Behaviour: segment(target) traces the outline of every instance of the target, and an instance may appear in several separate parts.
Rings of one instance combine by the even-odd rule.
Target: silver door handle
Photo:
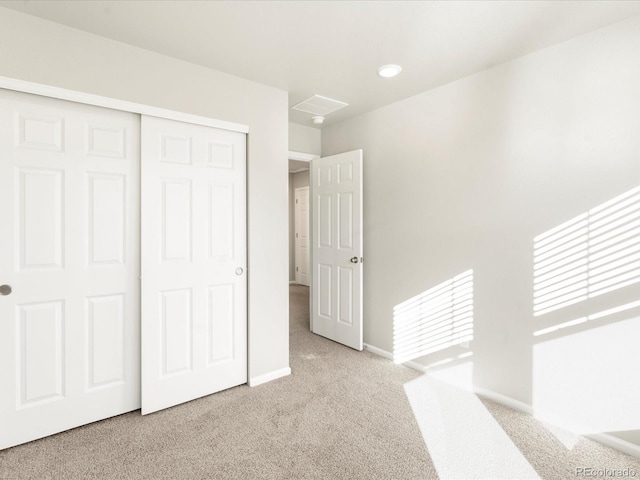
[[[357,264],[359,260],[358,261],[358,257],[352,257],[350,260],[351,263],[356,264]]]
[[[12,293],[12,289],[10,285],[5,284],[0,286],[0,295],[5,296],[9,295]]]

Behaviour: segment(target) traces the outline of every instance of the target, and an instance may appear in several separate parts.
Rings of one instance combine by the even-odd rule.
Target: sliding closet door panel
[[[136,409],[140,407],[139,319],[139,116],[132,114],[0,89],[0,284],[11,286],[11,293],[0,297],[0,448],[9,447],[97,420]]]
[[[202,126],[143,116],[142,123],[142,413],[146,414],[244,383],[247,379],[246,176],[246,135]]]

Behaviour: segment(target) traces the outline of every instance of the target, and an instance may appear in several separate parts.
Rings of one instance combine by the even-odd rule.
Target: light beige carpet
[[[417,372],[366,352],[357,352],[310,333],[308,327],[308,288],[292,285],[290,319],[290,362],[292,375],[258,387],[241,386],[144,417],[136,411],[0,452],[0,479],[297,479],[438,479],[402,385],[420,376]],[[581,440],[570,452],[545,428],[530,417],[483,399],[484,404],[543,479],[574,479],[576,466],[635,468],[640,477],[640,462],[588,440]]]

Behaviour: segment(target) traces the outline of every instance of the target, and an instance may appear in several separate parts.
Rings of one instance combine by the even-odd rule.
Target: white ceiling
[[[640,13],[640,1],[390,1],[118,1],[74,1],[28,0],[24,1],[1,1],[0,5],[160,53],[276,87],[288,91],[290,107],[315,94],[347,102],[349,106],[328,116],[325,125],[371,110],[598,28]],[[377,66],[395,62],[403,67],[403,73],[393,80],[377,77]],[[290,110],[290,121],[311,126],[310,115]]]

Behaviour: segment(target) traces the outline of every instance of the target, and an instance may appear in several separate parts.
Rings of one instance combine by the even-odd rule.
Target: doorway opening
[[[311,232],[309,207],[310,161],[319,157],[319,155],[296,152],[289,152],[289,166],[288,170],[289,186],[289,285],[298,285],[307,288],[311,286],[310,263],[310,230]]]

